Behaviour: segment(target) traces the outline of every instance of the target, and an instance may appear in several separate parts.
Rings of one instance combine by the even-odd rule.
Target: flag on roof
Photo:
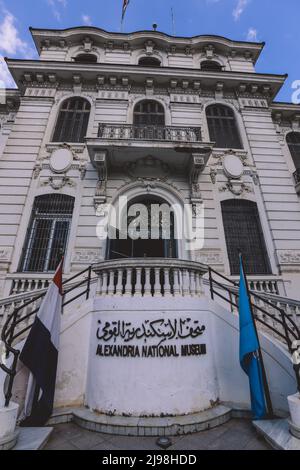
[[[123,21],[127,8],[129,4],[130,0],[123,0],[122,16],[122,21]]]

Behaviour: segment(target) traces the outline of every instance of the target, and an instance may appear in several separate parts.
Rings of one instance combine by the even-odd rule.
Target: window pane
[[[139,126],[153,125],[154,126],[165,126],[165,118],[164,109],[162,105],[158,102],[149,100],[145,100],[140,103],[138,103],[134,110],[134,117],[133,121],[134,125]]]
[[[46,258],[47,254],[48,245],[50,238],[52,222],[51,220],[44,219],[40,219],[35,221],[35,223],[30,235],[30,248],[27,253],[24,270],[27,271],[44,271],[45,263]]]
[[[53,271],[55,270],[61,258],[65,251],[67,239],[69,228],[69,221],[56,221],[53,236],[53,240],[51,248],[49,251],[49,255],[48,270]]]
[[[296,168],[300,168],[300,133],[298,132],[292,132],[288,134],[286,138],[288,146]]]
[[[227,249],[232,276],[239,274],[239,250],[243,254],[246,271],[246,273],[256,275],[270,274],[271,272],[265,244],[256,204],[249,201],[231,200],[222,202],[222,210],[223,220]]]
[[[90,112],[90,104],[85,98],[71,98],[64,102],[60,111],[57,122],[53,137],[53,142],[71,142],[75,143],[79,142],[83,142],[87,132],[87,130]]]
[[[216,148],[232,148],[241,149],[242,145],[238,130],[234,113],[232,109],[226,106],[220,105],[211,105],[213,106],[208,106],[206,111],[208,128],[211,141],[216,142]]]
[[[67,242],[71,221],[74,203],[74,198],[69,196],[57,194],[40,196],[35,199],[32,216],[23,251],[22,259],[20,265],[20,270],[32,272],[41,272],[54,271],[66,249]]]

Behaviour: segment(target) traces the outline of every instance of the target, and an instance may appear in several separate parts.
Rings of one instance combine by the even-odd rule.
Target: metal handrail
[[[282,308],[267,300],[262,295],[249,290],[251,307],[252,307],[255,320],[256,321],[264,326],[280,337],[286,344],[289,351],[292,356],[295,351],[293,344],[295,340],[300,342],[300,330],[296,324],[285,312]],[[209,267],[208,271],[209,275],[209,282],[211,297],[214,301],[214,296],[218,296],[235,308],[239,308],[238,302],[239,298],[239,293],[237,283],[228,278]],[[253,301],[253,299],[257,299],[266,306],[271,308],[278,312],[280,318],[278,318]],[[293,364],[293,366],[296,378],[298,390],[300,393],[300,364]],[[258,316],[258,312],[272,319],[273,325],[271,325]],[[230,298],[229,299],[219,292],[215,287],[230,294]],[[227,285],[219,282],[213,277],[213,275],[217,276],[228,283]],[[283,332],[276,328],[280,325],[283,329]],[[235,299],[234,302],[232,295]]]
[[[185,142],[198,142],[202,140],[201,127],[182,127],[158,125],[141,125],[100,123],[98,129],[98,138],[110,140],[147,140]]]
[[[12,313],[7,319],[3,327],[1,334],[1,340],[4,345],[6,353],[6,360],[11,352],[13,355],[13,360],[11,366],[8,366],[1,361],[0,364],[0,368],[8,375],[9,379],[7,389],[5,393],[5,407],[9,406],[12,395],[13,384],[16,373],[17,364],[20,351],[12,346],[16,342],[14,341],[27,331],[30,330],[34,322],[22,329],[16,332],[16,326],[19,325],[35,315],[38,311],[39,307],[35,308],[31,311],[22,316],[22,310],[28,307],[44,297],[46,295],[47,289],[43,290],[43,292],[39,293],[19,307],[16,307]],[[92,264],[91,266],[63,282],[63,297],[62,308],[84,295],[89,298],[92,279]],[[82,286],[86,286],[86,289],[76,295],[72,298],[66,301],[64,301],[66,295]],[[84,275],[87,274],[87,278],[73,283],[69,286],[68,283]]]

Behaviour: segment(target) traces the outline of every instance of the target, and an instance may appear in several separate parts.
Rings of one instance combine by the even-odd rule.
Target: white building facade
[[[57,406],[85,405],[102,412],[140,416],[188,414],[203,410],[218,402],[244,404],[249,401],[247,380],[239,369],[236,318],[225,319],[225,313],[207,303],[208,292],[200,282],[209,266],[231,280],[238,280],[240,250],[243,254],[251,289],[277,297],[294,299],[294,315],[299,315],[300,249],[300,106],[274,101],[287,76],[256,73],[255,65],[265,44],[232,41],[219,36],[174,37],[155,31],[145,31],[126,34],[106,32],[91,26],[64,30],[31,30],[41,60],[6,60],[17,86],[17,90],[7,90],[5,103],[0,106],[1,132],[0,151],[0,278],[1,314],[5,316],[5,299],[48,286],[60,258],[64,254],[64,275],[67,279],[93,265],[100,280],[92,295],[93,306],[88,303],[64,320],[62,344],[65,354],[58,372]],[[146,322],[172,316],[174,321],[198,321],[198,309],[207,332],[206,347],[199,345],[198,355],[203,354],[202,375],[198,376],[198,358],[170,359],[170,363],[139,362],[134,377],[130,359],[100,363],[88,346],[96,347],[94,333],[101,318],[108,322],[118,313],[117,321],[139,322],[141,316]],[[118,208],[126,196],[128,204],[161,205],[174,208],[169,235],[164,240],[161,222],[156,225],[158,237],[135,240],[123,238],[120,226],[117,237],[100,237],[99,226],[107,221],[108,205]],[[264,339],[276,407],[280,411],[288,409],[283,397],[294,391],[289,358],[268,339]],[[177,236],[184,206],[189,207],[193,225],[200,221],[200,243],[190,247],[185,237]],[[170,401],[169,384],[175,392]],[[275,370],[277,363],[284,364],[279,372]],[[236,366],[228,368],[234,357]],[[276,389],[279,380],[284,390]],[[127,222],[135,215],[129,212]],[[110,217],[107,224],[115,226]]]
[[[152,197],[168,203],[193,204],[202,202],[204,210],[204,244],[202,249],[187,252],[181,245],[174,248],[171,256],[203,262],[228,275],[237,275],[237,248],[242,249],[249,274],[259,289],[299,298],[298,285],[300,266],[300,206],[297,191],[299,152],[299,106],[273,102],[286,77],[255,73],[255,65],[264,44],[235,42],[216,36],[202,36],[191,38],[174,38],[155,31],[126,34],[115,34],[92,28],[76,28],[63,31],[31,30],[40,56],[40,61],[8,60],[8,66],[18,85],[18,90],[7,90],[7,103],[1,106],[0,214],[1,280],[2,296],[27,290],[26,280],[33,285],[50,278],[57,260],[59,250],[65,253],[65,274],[77,273],[90,264],[112,257],[106,241],[100,241],[96,234],[96,226],[104,203],[113,203],[121,195],[137,198]],[[57,206],[47,226],[33,229],[38,220],[39,202],[51,206],[56,197]],[[144,250],[143,256],[169,256],[157,243],[157,255],[154,246]],[[60,238],[56,247],[45,246],[47,238]],[[69,208],[63,215],[63,195]],[[56,216],[61,221],[55,229],[53,222]]]

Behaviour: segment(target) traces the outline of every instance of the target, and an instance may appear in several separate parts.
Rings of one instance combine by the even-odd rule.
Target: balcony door
[[[141,197],[130,202],[126,214],[122,214],[122,229],[114,230],[114,237],[109,238],[107,256],[108,259],[132,258],[177,258],[177,244],[174,235],[175,231],[174,222],[174,213],[166,202],[158,198],[151,198]]]
[[[133,119],[134,133],[134,137],[138,139],[153,140],[163,140],[164,138],[165,115],[163,106],[159,102],[152,100],[143,100],[136,105],[134,109]]]

